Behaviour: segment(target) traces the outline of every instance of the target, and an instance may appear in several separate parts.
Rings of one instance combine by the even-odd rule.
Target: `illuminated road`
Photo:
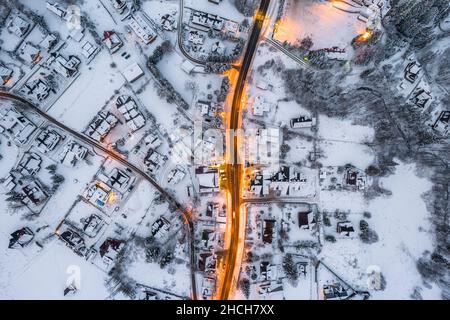
[[[1,91],[0,92],[0,99],[12,100],[20,103],[22,107],[26,108],[36,113],[40,116],[61,129],[94,148],[99,149],[110,157],[129,168],[139,175],[151,184],[156,190],[162,194],[166,201],[167,201],[178,209],[182,213],[187,229],[187,239],[189,243],[190,254],[191,272],[192,299],[197,300],[197,289],[195,276],[194,272],[195,266],[194,241],[193,223],[191,219],[191,212],[186,209],[170,194],[163,189],[155,180],[142,170],[132,163],[129,162],[120,155],[108,149],[98,142],[83,134],[76,131],[60,122],[37,107],[27,100],[17,95]]]
[[[233,136],[228,143],[227,154],[228,152],[227,163],[225,167],[227,179],[227,189],[229,193],[229,198],[231,202],[228,206],[227,219],[227,230],[225,234],[225,243],[229,244],[222,261],[223,271],[223,275],[219,274],[217,298],[222,300],[231,299],[232,288],[236,287],[239,276],[240,268],[240,259],[244,249],[245,225],[245,213],[241,211],[242,197],[241,193],[243,170],[238,151],[238,136]],[[260,36],[266,14],[269,6],[270,0],[262,0],[256,16],[254,24],[240,70],[233,97],[229,123],[230,133],[234,132],[241,127],[241,120],[240,116],[243,105],[242,105],[245,83]]]

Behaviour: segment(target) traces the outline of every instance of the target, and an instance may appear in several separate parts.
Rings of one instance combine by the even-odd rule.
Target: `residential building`
[[[46,8],[50,11],[57,15],[58,17],[63,18],[64,18],[67,12],[66,11],[59,3],[55,2],[47,1],[46,4]]]
[[[355,231],[353,226],[351,222],[349,221],[341,221],[337,223],[337,230],[336,230],[338,234],[346,237],[350,237],[354,235]]]
[[[11,108],[12,109],[0,109],[0,133],[4,134],[9,138],[19,144],[23,144],[27,142],[30,137],[36,129],[36,125],[16,110]]]
[[[92,57],[97,53],[98,49],[98,47],[87,41],[83,44],[82,49],[82,54],[86,59],[90,59]]]
[[[117,109],[119,110],[125,119],[126,123],[133,132],[143,127],[146,123],[144,116],[139,110],[137,104],[131,96],[127,96],[119,96],[116,102]]]
[[[13,70],[10,69],[4,66],[1,66],[0,64],[0,77],[1,83],[2,85],[6,85],[10,80],[12,78]]]
[[[50,128],[45,128],[47,129],[42,130],[36,138],[36,146],[39,151],[45,154],[55,149],[57,145],[62,139],[61,135],[57,132],[54,130]]]
[[[201,33],[197,30],[192,30],[188,32],[188,41],[194,44],[195,45],[203,45],[205,38],[204,34]]]
[[[148,44],[152,42],[156,39],[156,34],[147,22],[141,13],[135,13],[135,14],[131,16],[131,20],[129,24],[129,25],[138,37],[144,44]]]
[[[450,111],[442,111],[435,123],[433,124],[432,128],[446,136],[449,134],[450,128]]]
[[[102,41],[108,49],[111,54],[115,53],[117,51],[123,46],[123,42],[122,41],[117,34],[113,31],[105,31],[103,34],[103,39]]]
[[[21,92],[37,100],[38,101],[42,101],[46,99],[49,95],[51,90],[50,86],[41,78],[37,78],[30,81],[29,81],[21,88]]]
[[[57,54],[52,54],[52,58],[49,58],[48,63],[52,66],[54,71],[60,74],[65,77],[71,77],[75,75],[78,71],[78,67],[81,62],[79,58],[73,55],[70,55],[68,60],[61,55]]]
[[[144,72],[138,64],[138,63],[135,62],[125,68],[122,72],[123,75],[127,81],[131,83],[138,79],[145,74],[144,73]]]
[[[25,42],[18,48],[17,53],[21,59],[22,59],[27,63],[33,65],[38,63],[42,58],[42,57],[41,53],[39,49],[29,42]]]
[[[19,37],[24,37],[30,29],[31,25],[26,19],[25,17],[20,14],[15,14],[10,20],[7,26],[7,29],[12,33],[13,33]]]
[[[11,234],[11,239],[9,240],[9,244],[8,248],[12,249],[25,247],[27,245],[33,240],[34,236],[34,234],[30,228],[26,227],[25,227],[18,230],[17,230]]]
[[[211,193],[218,192],[219,188],[218,169],[214,168],[210,168],[205,166],[201,166],[197,168],[196,167],[195,172],[198,182],[198,192],[201,193]]]
[[[115,117],[111,112],[105,112],[101,111],[97,116],[96,115],[85,131],[88,136],[97,141],[102,142],[106,136],[116,125],[118,121],[117,117]]]
[[[88,151],[86,147],[82,146],[76,142],[74,141],[70,141],[63,147],[62,151],[59,156],[59,161],[63,164],[67,166],[71,166],[71,167],[75,166],[76,162],[80,160],[84,160],[86,158]]]
[[[290,122],[291,129],[292,128],[296,129],[299,128],[308,128],[312,127],[316,125],[316,118],[312,117],[304,116],[299,116],[301,117],[291,119]]]
[[[417,79],[421,70],[421,65],[415,61],[411,61],[413,62],[408,63],[406,67],[405,68],[405,73],[404,75],[405,79],[412,83],[414,83]]]

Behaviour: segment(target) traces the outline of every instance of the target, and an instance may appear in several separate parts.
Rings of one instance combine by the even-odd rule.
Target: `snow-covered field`
[[[334,8],[332,1],[294,0],[287,0],[286,3],[285,13],[274,38],[282,42],[287,41],[293,44],[308,36],[312,38],[313,44],[312,50],[334,47],[346,48],[352,39],[365,31],[365,24],[357,19],[358,14],[348,13]]]
[[[371,290],[374,299],[409,299],[415,287],[422,287],[421,292],[424,299],[439,299],[440,291],[434,286],[430,288],[425,287],[416,267],[416,262],[422,255],[425,250],[432,250],[433,244],[429,214],[421,197],[423,193],[428,192],[432,184],[426,179],[417,177],[414,165],[401,164],[397,166],[395,174],[382,180],[383,187],[392,191],[392,196],[378,198],[366,204],[359,195],[348,195],[348,199],[342,193],[337,197],[321,198],[321,207],[330,211],[337,209],[342,210],[350,210],[356,213],[348,216],[354,223],[355,230],[359,231],[358,222],[363,218],[361,212],[365,210],[371,212],[371,218],[366,219],[370,226],[379,235],[379,241],[372,244],[361,243],[357,237],[353,239],[340,239],[335,243],[326,242],[320,256],[333,270],[352,283],[366,289],[367,273],[368,268],[378,266],[386,281],[386,288],[382,291]]]

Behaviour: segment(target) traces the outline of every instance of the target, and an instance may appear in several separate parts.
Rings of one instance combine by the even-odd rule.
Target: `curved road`
[[[170,194],[163,189],[155,180],[142,170],[135,165],[129,162],[117,153],[113,152],[102,145],[98,142],[85,135],[78,132],[65,125],[38,108],[30,102],[22,97],[8,92],[0,91],[0,99],[13,100],[22,104],[24,107],[29,109],[36,113],[51,123],[80,140],[84,142],[92,147],[100,150],[120,163],[128,167],[147,181],[161,193],[165,199],[167,201],[178,209],[183,215],[185,223],[188,228],[187,235],[189,243],[190,253],[191,283],[192,299],[197,300],[197,289],[195,275],[195,264],[194,243],[193,239],[194,235],[194,227],[191,218],[191,212],[186,209]]]
[[[222,300],[229,299],[233,287],[237,284],[237,280],[239,276],[240,264],[238,260],[238,252],[243,249],[243,242],[242,235],[245,235],[245,215],[240,210],[242,199],[241,190],[243,169],[239,159],[237,137],[234,137],[232,149],[233,149],[233,158],[228,160],[232,162],[227,164],[225,169],[227,175],[228,189],[231,194],[231,207],[228,211],[227,215],[231,215],[231,223],[230,228],[231,232],[229,241],[230,245],[224,256],[223,264],[225,268],[223,279],[223,283],[219,287],[218,298]],[[229,128],[231,132],[235,132],[240,126],[240,117],[242,106],[242,97],[244,93],[245,83],[260,36],[269,5],[270,0],[261,0],[252,31],[240,70],[233,98],[230,119]]]

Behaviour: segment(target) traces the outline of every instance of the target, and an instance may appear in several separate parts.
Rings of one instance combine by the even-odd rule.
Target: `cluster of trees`
[[[292,281],[295,282],[298,278],[298,271],[296,263],[294,261],[292,254],[288,253],[283,257],[282,266],[282,267],[287,278]]]
[[[230,86],[230,82],[228,77],[224,77],[222,80],[220,90],[217,95],[217,101],[220,102],[224,102],[226,99]]]
[[[246,298],[248,299],[250,294],[250,281],[247,279],[245,278],[241,280],[239,286],[240,289]]]
[[[171,50],[171,43],[167,40],[155,49],[152,55],[148,58],[147,65],[148,68],[159,84],[157,93],[160,97],[165,98],[167,102],[176,104],[180,107],[185,110],[189,109],[189,105],[175,89],[172,85],[163,75],[159,70],[156,65],[162,58],[165,54]]]
[[[235,8],[245,16],[252,16],[256,8],[257,2],[256,0],[234,0]]]
[[[435,28],[450,14],[450,8],[448,4],[448,0],[429,0],[425,1],[407,0],[393,0],[390,2],[391,8],[383,22],[388,31],[398,31],[402,36],[406,37],[414,47],[422,48],[432,41],[436,38]]]
[[[365,220],[360,220],[359,225],[360,231],[359,236],[362,242],[367,244],[371,244],[377,242],[379,238],[377,234],[374,230],[370,228],[368,222]]]
[[[46,167],[46,168],[49,173],[50,174],[51,174],[52,185],[50,190],[52,194],[55,193],[60,186],[65,180],[64,176],[63,176],[60,174],[56,173],[57,166],[55,165],[57,164],[52,164]]]
[[[205,65],[205,71],[209,73],[222,74],[228,70],[231,69],[232,65],[229,63],[211,62],[207,61]]]

